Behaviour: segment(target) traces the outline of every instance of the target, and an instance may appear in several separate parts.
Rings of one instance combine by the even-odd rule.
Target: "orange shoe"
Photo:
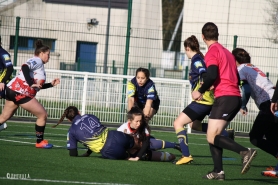
[[[36,148],[44,148],[48,149],[53,147],[53,145],[48,143],[48,141],[46,140],[41,141],[40,143],[36,143],[35,147],[36,145]]]
[[[278,171],[263,171],[260,173],[264,176],[276,178],[278,178]]]

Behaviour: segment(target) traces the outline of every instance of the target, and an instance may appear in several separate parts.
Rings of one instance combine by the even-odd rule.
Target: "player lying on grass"
[[[157,139],[151,136],[149,131],[146,127],[141,130],[138,130],[138,129],[141,125],[142,114],[142,110],[140,108],[136,107],[133,107],[128,111],[127,116],[127,122],[122,124],[117,130],[124,133],[139,137],[141,131],[142,133],[142,135],[150,136],[150,145],[150,149],[154,151],[154,150],[158,150],[162,149],[171,148],[181,151],[180,146],[179,144],[172,142],[166,141],[159,139]]]
[[[80,156],[87,157],[93,152],[97,153],[101,153],[103,158],[112,159],[125,159],[134,160],[134,158],[130,158],[127,151],[139,147],[137,146],[133,136],[114,130],[108,130],[108,128],[101,124],[98,118],[91,114],[86,114],[81,116],[78,109],[74,106],[68,106],[64,112],[57,125],[53,126],[54,128],[59,124],[66,118],[72,123],[71,127],[69,129],[67,139],[67,147],[70,156],[78,156],[77,146],[78,142],[82,143],[84,145],[88,148],[87,152]],[[144,160],[146,157],[147,148],[142,148],[138,154],[136,155],[136,159]],[[171,159],[170,157],[165,155],[165,161],[167,157],[169,162],[173,158],[175,158],[174,155]],[[158,156],[156,152],[154,157]],[[156,159],[152,158],[150,159]]]

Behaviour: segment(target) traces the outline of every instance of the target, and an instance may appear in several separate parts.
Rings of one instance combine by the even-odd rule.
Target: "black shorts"
[[[6,87],[5,85],[4,90],[0,91],[0,98],[5,99],[6,95]]]
[[[205,117],[205,116],[209,115],[212,107],[212,105],[206,105],[198,103],[194,101],[188,105],[182,112],[188,116],[192,121],[198,120],[202,121]]]
[[[222,96],[220,97],[215,99],[209,118],[212,119],[219,119],[223,120],[230,121],[236,116],[240,109],[242,103],[241,98],[240,96]]]
[[[23,95],[22,94],[12,90],[11,89],[7,87],[6,90],[6,100],[13,101],[16,105],[17,103],[17,105],[26,103],[30,101],[31,99],[32,101],[32,98],[27,96]]]
[[[155,110],[157,111],[155,112],[158,112],[160,103],[160,99],[159,98],[155,100],[152,102],[152,103],[151,107]],[[146,105],[138,102],[136,102],[135,106],[139,107],[142,111],[143,110],[145,106]]]

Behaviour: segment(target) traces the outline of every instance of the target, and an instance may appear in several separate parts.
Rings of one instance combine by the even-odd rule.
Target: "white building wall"
[[[252,63],[259,67],[263,71],[272,74],[278,74],[277,71],[278,63],[277,65],[278,51],[277,53],[278,46],[266,39],[266,35],[270,26],[267,20],[269,17],[269,13],[276,13],[266,11],[269,7],[269,3],[265,0],[193,0],[184,0],[183,32],[182,39],[184,40],[192,34],[196,35],[202,47],[206,47],[201,37],[201,29],[206,22],[213,22],[218,26],[219,32],[219,42],[229,49],[231,51],[233,48],[233,36],[237,34],[238,38],[237,46],[245,49],[249,52],[252,58]],[[181,51],[183,51],[183,43],[181,43]],[[276,76],[272,81],[276,82]],[[250,38],[243,38],[248,37]]]
[[[108,12],[108,8],[66,5],[46,3],[39,0],[21,0],[7,6],[0,10],[2,15],[15,17],[17,16],[21,17],[19,36],[25,36],[47,38],[57,39],[56,44],[55,53],[52,53],[50,62],[48,67],[54,69],[59,69],[59,62],[75,62],[76,41],[80,41],[93,42],[98,43],[97,50],[97,64],[102,65],[104,58],[106,36],[106,29]],[[129,64],[136,63],[146,63],[147,59],[161,57],[162,47],[162,32],[156,29],[162,30],[162,6],[160,0],[134,0],[132,14],[132,31],[130,45],[130,51]],[[124,63],[125,56],[127,17],[128,19],[128,10],[112,8],[110,14],[110,34],[109,38],[108,61],[114,60],[119,64]],[[95,18],[99,21],[98,25],[88,29],[87,20]],[[18,66],[27,60],[25,54],[19,52],[18,59]],[[156,63],[160,64],[160,60],[153,60],[149,62]],[[148,38],[142,40],[137,37]],[[12,30],[11,35],[14,35],[14,30]],[[31,26],[34,30],[29,30]],[[151,46],[154,50],[149,49]],[[41,18],[41,21],[36,20]],[[29,56],[30,51],[27,55]]]

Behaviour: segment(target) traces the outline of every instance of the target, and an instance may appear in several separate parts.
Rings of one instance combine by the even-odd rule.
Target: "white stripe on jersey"
[[[266,101],[271,100],[272,97],[274,92],[274,88],[273,90],[274,85],[273,84],[261,70],[255,66],[249,63],[247,64],[241,64],[241,65],[237,67],[239,73],[240,79],[241,80],[246,80],[250,86],[250,87],[252,91],[252,97],[259,108],[260,104]]]

